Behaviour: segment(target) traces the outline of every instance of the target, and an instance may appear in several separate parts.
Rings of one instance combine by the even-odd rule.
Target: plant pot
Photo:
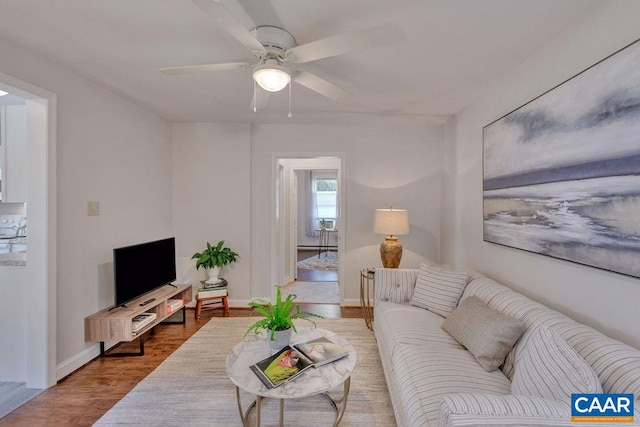
[[[207,268],[206,270],[208,277],[208,279],[204,282],[210,284],[214,284],[218,282],[220,280],[218,276],[220,272],[221,268],[219,267],[215,267],[211,268]]]
[[[284,330],[276,330],[274,333],[274,340],[269,339],[269,345],[272,352],[275,352],[290,344],[291,334],[292,336],[292,328],[288,328]],[[270,331],[268,331],[268,336],[270,339]]]

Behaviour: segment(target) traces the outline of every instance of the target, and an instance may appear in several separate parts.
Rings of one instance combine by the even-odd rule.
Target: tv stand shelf
[[[184,299],[184,304],[182,308],[184,317],[184,306],[192,300],[192,284],[181,284],[177,285],[166,285],[127,303],[125,307],[109,307],[85,318],[85,341],[100,341],[103,349],[105,341],[132,341],[137,338],[143,339],[142,335],[153,327],[179,311],[167,312],[167,300],[172,299]],[[156,314],[156,320],[137,333],[133,334],[133,318],[144,312],[151,312]]]

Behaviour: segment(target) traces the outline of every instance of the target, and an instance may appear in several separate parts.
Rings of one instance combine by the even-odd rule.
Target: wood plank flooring
[[[200,321],[195,321],[193,310],[187,310],[187,321],[186,325],[158,325],[153,334],[148,334],[145,340],[145,355],[141,357],[111,358],[96,358],[32,400],[0,420],[0,426],[90,426],[97,420],[191,336],[212,317],[222,315],[221,311],[215,310],[204,312]],[[331,318],[347,317],[352,318],[362,318],[360,307],[342,307],[331,304],[300,304],[302,310],[309,311]],[[247,308],[232,308],[229,313],[233,317],[249,316],[252,312]],[[138,351],[138,342],[123,343],[116,351]]]

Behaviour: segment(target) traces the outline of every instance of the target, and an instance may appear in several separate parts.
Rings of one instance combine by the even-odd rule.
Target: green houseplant
[[[220,240],[215,247],[208,242],[207,243],[207,248],[202,252],[196,252],[190,259],[196,259],[196,269],[202,267],[206,269],[209,277],[206,283],[214,283],[218,281],[218,275],[222,266],[235,262],[236,262],[239,255],[229,248],[224,246],[225,240]]]
[[[293,322],[294,319],[304,319],[316,325],[311,318],[323,318],[323,316],[305,311],[301,311],[299,306],[294,304],[294,300],[298,297],[294,294],[289,294],[283,302],[280,287],[276,285],[276,298],[275,303],[262,299],[257,299],[249,303],[249,306],[264,317],[250,326],[245,333],[245,336],[251,332],[261,333],[261,330],[267,330],[269,334],[269,342],[273,349],[279,349],[288,344],[291,334],[291,330],[297,332],[296,328]],[[282,340],[277,339],[276,335],[281,331],[286,331]]]

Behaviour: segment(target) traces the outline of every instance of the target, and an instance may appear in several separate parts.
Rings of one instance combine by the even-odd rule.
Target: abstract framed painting
[[[483,132],[483,236],[487,241],[640,278],[640,41],[636,41],[517,109],[484,127]]]

